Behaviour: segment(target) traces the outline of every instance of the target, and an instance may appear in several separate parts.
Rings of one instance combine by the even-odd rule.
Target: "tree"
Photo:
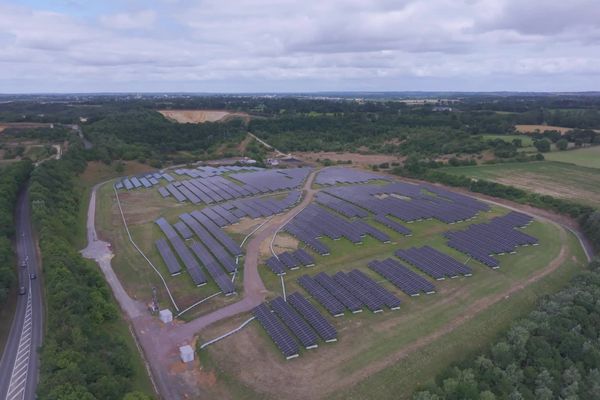
[[[538,151],[543,152],[541,153],[548,152],[549,152],[551,148],[551,144],[549,140],[545,139],[540,139],[542,140],[538,140],[534,141],[534,145]]]
[[[556,142],[556,147],[560,150],[566,150],[568,147],[568,142],[566,139],[562,138]]]

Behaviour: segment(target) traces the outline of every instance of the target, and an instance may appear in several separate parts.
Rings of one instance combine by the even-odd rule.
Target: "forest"
[[[3,166],[0,172],[0,307],[2,307],[7,299],[11,289],[16,281],[16,261],[13,250],[12,241],[14,234],[14,213],[18,195],[29,177],[32,166],[29,161],[24,161]]]
[[[49,161],[36,168],[31,175],[30,193],[34,223],[38,232],[42,257],[47,310],[45,337],[41,352],[41,365],[38,398],[44,400],[110,400],[127,398],[148,399],[146,395],[130,393],[133,372],[132,363],[133,355],[121,337],[112,331],[112,327],[120,317],[110,290],[101,273],[95,264],[83,259],[73,245],[75,231],[73,227],[79,224],[81,196],[75,177],[85,169],[86,162],[81,143],[74,141],[63,159]]]

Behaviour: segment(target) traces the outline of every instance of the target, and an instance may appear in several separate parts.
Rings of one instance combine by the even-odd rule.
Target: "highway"
[[[0,399],[12,400],[35,399],[39,373],[39,364],[38,349],[41,345],[42,339],[43,310],[40,263],[32,227],[28,192],[24,190],[20,193],[17,204],[15,225],[16,231],[16,246],[18,263],[19,283],[16,288],[25,287],[26,293],[18,296],[16,311],[11,327],[10,333],[0,363]],[[37,279],[29,279],[32,273],[36,275]],[[26,268],[20,265],[26,261]]]

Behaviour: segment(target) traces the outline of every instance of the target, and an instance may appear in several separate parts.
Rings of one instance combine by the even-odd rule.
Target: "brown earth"
[[[562,135],[575,128],[562,127],[547,125],[528,125],[522,124],[524,125],[515,125],[516,130],[520,133],[530,133],[543,132],[547,130],[552,130],[559,131]],[[597,129],[596,132],[600,132]]]
[[[158,110],[162,115],[169,119],[179,123],[198,123],[224,121],[234,117],[249,118],[249,114],[238,112],[232,112],[221,110],[191,110],[188,109],[184,110]]]
[[[336,162],[339,161],[351,161],[353,165],[369,166],[374,164],[389,163],[396,162],[400,163],[404,161],[405,157],[401,157],[392,155],[378,154],[365,154],[346,152],[301,152],[297,153],[294,153],[294,156],[307,161],[316,162],[318,158],[319,160],[329,159]]]

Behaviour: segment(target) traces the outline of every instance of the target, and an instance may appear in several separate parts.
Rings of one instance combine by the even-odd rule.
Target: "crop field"
[[[459,229],[507,212],[495,206],[491,212],[480,214],[475,220],[450,226],[434,220],[423,221],[408,225],[413,231],[413,237],[404,237],[372,221],[373,225],[393,237],[392,243],[383,244],[368,236],[362,245],[355,245],[344,239],[337,241],[322,239],[331,250],[331,256],[316,256],[316,266],[288,272],[284,278],[286,292],[304,291],[295,281],[301,274],[332,273],[358,268],[398,296],[403,302],[400,310],[374,314],[367,311],[333,319],[323,308],[319,309],[334,324],[339,334],[339,342],[332,344],[321,344],[317,350],[302,350],[300,357],[291,361],[285,361],[275,346],[256,321],[243,331],[200,352],[202,374],[212,383],[204,388],[208,395],[217,395],[221,398],[250,399],[276,398],[301,399],[310,398],[369,399],[409,398],[413,390],[428,381],[451,362],[459,360],[478,350],[514,319],[524,314],[534,306],[536,298],[559,287],[586,262],[575,238],[569,237],[553,224],[537,221],[524,231],[539,238],[541,245],[519,248],[517,254],[500,256],[501,269],[492,270],[472,260],[467,263],[475,270],[473,276],[435,282],[438,292],[434,294],[409,297],[366,267],[368,261],[392,256],[395,249],[427,244],[464,262],[466,256],[446,246],[442,233],[449,229]],[[214,325],[201,332],[201,340],[208,340],[240,324],[247,316]],[[261,274],[271,298],[282,294],[281,280],[263,265]],[[562,267],[544,277],[545,269],[559,262]],[[517,290],[520,284],[530,281],[532,286],[524,290]]]
[[[472,178],[489,180],[504,184],[511,185],[529,191],[577,201],[585,204],[596,205],[600,203],[600,173],[597,169],[584,167],[555,161],[543,161],[541,162],[519,163],[510,163],[487,165],[445,168],[441,170],[447,173],[467,176]],[[550,153],[546,155],[555,154],[559,155],[574,152],[567,151],[558,153]]]
[[[558,131],[563,134],[573,128],[555,126],[545,125],[515,125],[515,129],[519,132],[524,133],[530,133],[543,132],[547,130],[553,130]]]
[[[594,168],[600,168],[600,146],[590,147],[572,150],[546,153],[544,156],[546,160],[570,163],[585,167]]]

